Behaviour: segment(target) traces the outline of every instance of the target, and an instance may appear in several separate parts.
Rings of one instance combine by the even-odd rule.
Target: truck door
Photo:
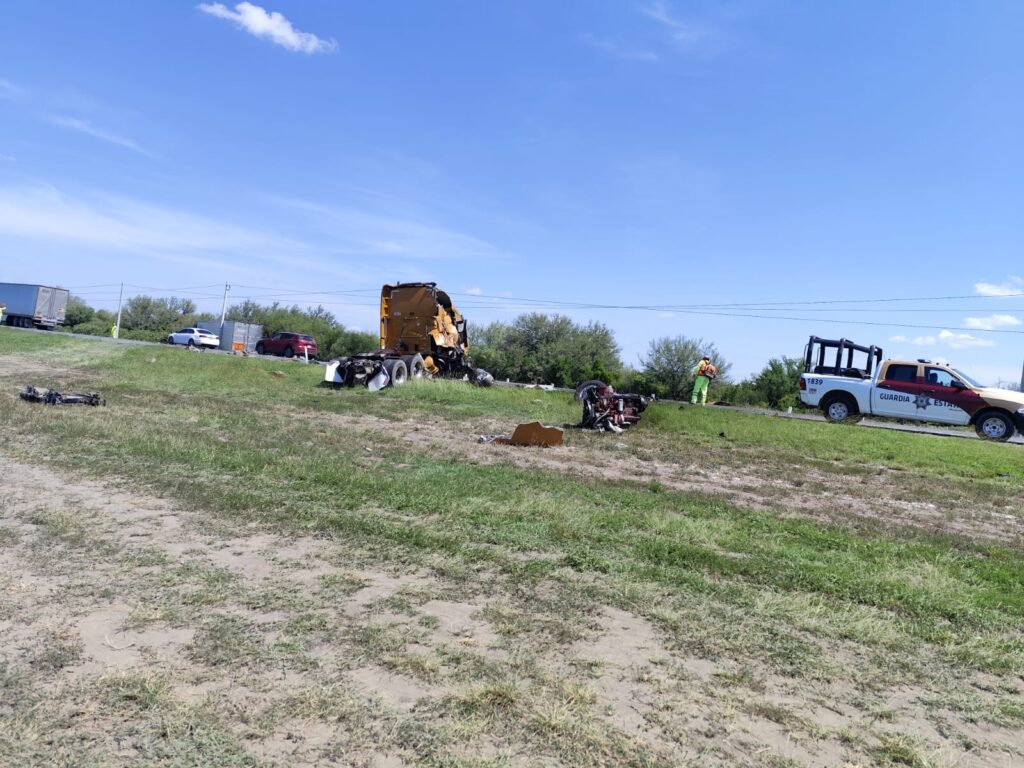
[[[880,378],[872,389],[871,398],[871,411],[876,415],[899,418],[916,418],[916,399],[922,394],[919,373],[920,365],[910,363],[889,363],[880,374]]]
[[[41,286],[38,290],[34,312],[34,319],[38,322],[43,323],[52,318],[53,302],[53,289]]]
[[[952,372],[944,368],[925,366],[923,392],[927,397],[927,402],[919,404],[919,418],[945,423],[965,425],[970,422],[970,414],[974,412],[979,404],[980,397]]]

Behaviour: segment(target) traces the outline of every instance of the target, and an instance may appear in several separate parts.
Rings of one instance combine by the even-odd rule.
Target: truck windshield
[[[980,383],[971,377],[959,370],[954,368],[953,371],[959,376],[963,379],[971,386],[977,388],[985,388],[986,385]]]

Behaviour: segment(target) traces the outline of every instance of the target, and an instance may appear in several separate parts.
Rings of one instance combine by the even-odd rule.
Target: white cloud
[[[975,284],[975,292],[981,295],[996,297],[1019,296],[1024,294],[1024,279],[1012,275],[1006,282],[998,284],[983,282],[979,282]]]
[[[916,346],[934,346],[937,342],[936,336],[917,336],[910,340],[910,343]]]
[[[383,215],[348,207],[330,206],[298,199],[277,199],[278,203],[315,215],[318,219],[317,223],[336,246],[335,251],[363,257],[379,255],[416,260],[493,259],[503,256],[494,245],[478,238],[431,223],[395,215]]]
[[[132,140],[114,133],[109,132],[94,126],[86,120],[62,116],[53,116],[47,119],[51,124],[79,132],[108,143],[126,148],[141,154],[152,157],[152,154]]]
[[[987,347],[996,345],[994,341],[977,337],[967,333],[959,333],[944,329],[936,335],[926,335],[911,337],[904,335],[889,336],[889,341],[908,344],[915,346],[934,346],[940,344],[956,349],[961,349],[973,347]]]
[[[51,187],[0,187],[0,235],[47,243],[69,243],[78,248],[129,253],[139,256],[153,256],[172,260],[209,259],[210,255],[288,261],[310,250],[306,245],[264,232],[251,230],[193,214],[123,198],[99,195],[67,195]]]
[[[478,287],[470,287],[462,289],[464,294],[471,295],[477,296],[482,294],[482,289]]]
[[[1008,326],[1018,326],[1022,324],[1022,321],[1013,315],[1005,314],[996,314],[986,317],[967,317],[964,321],[964,325],[969,328],[989,331]]]
[[[278,12],[269,12],[257,5],[247,2],[241,2],[236,5],[233,11],[221,3],[202,3],[196,7],[203,12],[219,18],[231,21],[254,36],[268,39],[277,44],[290,50],[310,54],[333,51],[338,48],[335,40],[319,38],[315,34],[302,32],[294,28],[289,20]]]
[[[23,88],[6,79],[0,78],[0,98],[13,98],[21,95],[25,92]]]
[[[641,8],[641,12],[645,15],[668,29],[673,40],[678,43],[685,45],[696,43],[706,36],[706,30],[679,19],[674,16],[667,3],[662,0],[655,0],[655,2]]]
[[[657,54],[651,51],[639,48],[635,48],[613,40],[602,38],[587,33],[582,35],[580,39],[586,44],[612,58],[630,61],[657,61],[659,58]]]
[[[958,333],[948,330],[942,330],[938,335],[938,341],[943,344],[955,349],[962,349],[974,347],[988,347],[995,346],[995,342],[991,340],[977,337],[967,333]]]

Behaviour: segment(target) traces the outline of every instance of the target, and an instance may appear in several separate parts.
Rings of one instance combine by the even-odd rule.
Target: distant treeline
[[[620,349],[610,328],[598,322],[580,324],[565,316],[530,313],[510,321],[469,328],[472,364],[490,371],[497,379],[528,383],[547,383],[569,387],[590,379],[606,380],[618,389],[670,399],[688,399],[692,390],[694,369],[704,354],[710,355],[719,372],[711,388],[709,400],[781,408],[798,405],[797,385],[803,362],[795,358],[771,359],[758,375],[738,382],[729,377],[731,365],[711,342],[681,336],[652,339],[637,368],[623,363]],[[348,329],[322,306],[303,309],[298,306],[264,305],[246,301],[228,308],[226,319],[261,324],[266,335],[284,331],[308,334],[317,340],[322,359],[369,351],[379,346],[378,334]],[[137,296],[125,302],[122,312],[120,338],[163,342],[169,333],[191,325],[208,326],[215,334],[219,329],[219,319],[208,313],[199,313],[190,299]],[[116,318],[113,312],[93,309],[73,295],[67,306],[65,330],[75,333],[109,335]]]
[[[368,351],[379,346],[379,335],[348,329],[323,307],[303,309],[296,305],[288,307],[276,303],[266,306],[247,301],[228,307],[225,319],[260,324],[268,336],[281,331],[286,331],[310,335],[317,340],[321,357],[334,357]],[[165,340],[169,333],[191,326],[206,327],[215,334],[219,332],[219,317],[198,312],[194,302],[188,299],[137,296],[127,300],[122,309],[120,338],[160,342]],[[116,320],[116,313],[94,309],[73,295],[68,302],[64,329],[74,333],[109,336]]]

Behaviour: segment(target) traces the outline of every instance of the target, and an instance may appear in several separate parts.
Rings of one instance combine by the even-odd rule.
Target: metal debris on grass
[[[580,427],[600,431],[621,432],[639,422],[641,413],[645,410],[653,399],[635,394],[616,393],[614,388],[600,380],[589,380],[576,386],[574,398],[583,403],[583,417]]]
[[[20,394],[20,398],[26,401],[54,405],[85,405],[98,406],[105,405],[106,402],[99,393],[75,393],[63,394],[54,389],[39,388],[29,385]]]
[[[556,427],[549,427],[537,422],[531,422],[518,425],[511,435],[500,434],[484,435],[479,436],[478,442],[510,445],[517,446],[541,446],[550,447],[562,445],[563,441],[563,429]]]

